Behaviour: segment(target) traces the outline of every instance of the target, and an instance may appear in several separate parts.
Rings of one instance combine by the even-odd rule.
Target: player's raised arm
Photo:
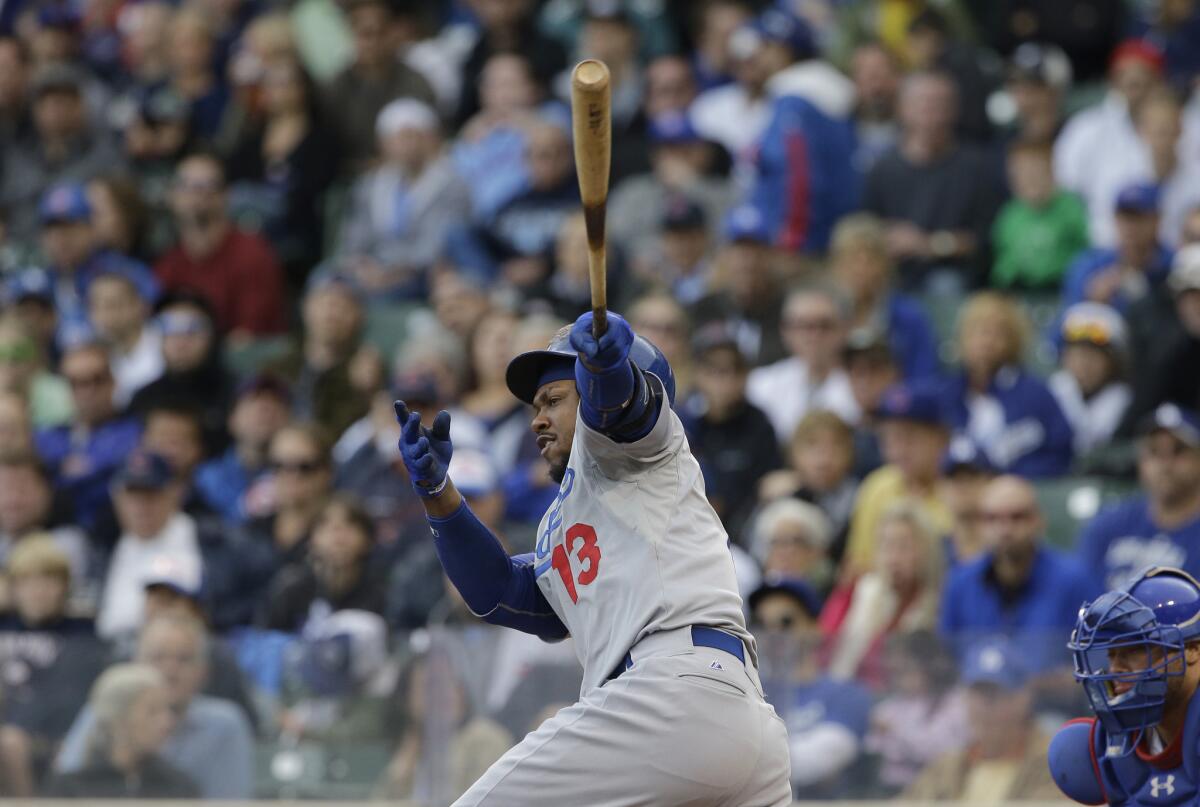
[[[471,611],[486,621],[537,635],[548,640],[565,638],[567,630],[537,587],[531,559],[527,556],[509,557],[497,538],[473,513],[448,476],[448,467],[453,452],[449,413],[441,410],[430,428],[422,426],[419,412],[411,412],[403,401],[396,401],[395,412],[401,427],[400,452],[415,490],[423,502],[433,535],[436,553],[448,577],[458,590]]]

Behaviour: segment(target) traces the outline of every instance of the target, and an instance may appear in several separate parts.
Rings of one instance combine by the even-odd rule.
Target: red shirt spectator
[[[283,272],[269,243],[259,235],[238,230],[226,214],[223,171],[218,161],[206,155],[193,155],[180,162],[171,195],[171,204],[180,234],[179,244],[164,255],[157,264],[156,271],[166,289],[192,288],[205,296],[214,308],[218,328],[222,333],[243,336],[276,334],[285,330]]]

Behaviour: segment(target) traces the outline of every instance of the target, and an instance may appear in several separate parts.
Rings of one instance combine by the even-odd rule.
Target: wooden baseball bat
[[[606,331],[606,273],[605,222],[611,158],[611,85],[609,69],[602,61],[589,59],[581,62],[574,68],[571,85],[572,114],[575,162],[587,232],[590,286],[593,317],[593,333],[597,339]]]

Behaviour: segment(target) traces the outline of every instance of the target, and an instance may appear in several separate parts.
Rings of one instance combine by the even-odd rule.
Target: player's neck
[[[1155,726],[1165,748],[1169,748],[1183,729],[1188,713],[1188,706],[1195,695],[1198,682],[1188,675],[1187,687],[1178,699],[1169,697],[1167,702],[1164,706],[1164,718]]]

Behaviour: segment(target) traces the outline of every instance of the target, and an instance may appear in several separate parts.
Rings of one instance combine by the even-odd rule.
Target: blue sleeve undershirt
[[[540,590],[535,579],[533,554],[509,557],[495,536],[478,520],[465,501],[452,515],[443,518],[427,517],[433,532],[435,549],[446,574],[461,594],[471,611],[489,623],[507,627],[536,635],[547,641],[561,640],[568,635],[568,631]]]

